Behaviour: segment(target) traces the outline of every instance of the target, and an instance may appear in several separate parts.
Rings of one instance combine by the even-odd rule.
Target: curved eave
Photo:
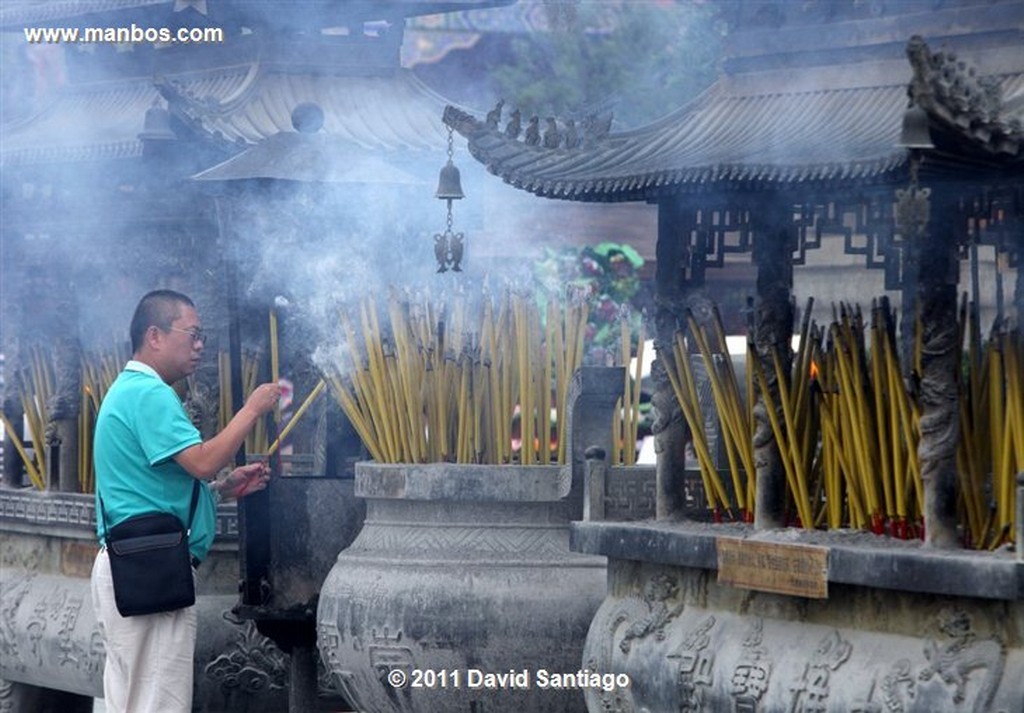
[[[438,118],[446,102],[407,72],[396,72],[393,77],[322,77],[261,72],[258,62],[193,75],[157,80],[137,79],[66,86],[56,92],[47,105],[28,118],[1,126],[4,138],[0,145],[0,164],[7,167],[51,163],[73,163],[142,157],[143,143],[138,136],[144,129],[146,112],[164,98],[185,129],[177,138],[185,140],[189,131],[194,139],[220,147],[228,156],[255,146],[276,135],[292,131],[291,111],[302,102],[317,102],[325,112],[324,132],[339,144],[346,144],[358,150],[386,154],[417,153],[437,158],[447,141],[447,133]]]
[[[4,152],[0,163],[4,168],[32,165],[100,162],[137,159],[142,156],[142,141],[130,141],[74,146],[42,146]]]
[[[446,143],[446,131],[437,118],[446,102],[405,71],[400,70],[387,77],[355,77],[265,72],[255,64],[201,77],[163,83],[160,88],[172,111],[198,134],[235,146],[252,146],[279,133],[292,131],[291,112],[299,104],[313,101],[324,111],[324,131],[339,140],[368,151],[426,151],[434,153]]]
[[[904,170],[908,153],[897,146],[906,97],[904,84],[887,86],[734,96],[718,85],[695,102],[654,124],[629,132],[611,135],[583,148],[546,148],[505,137],[500,126],[492,128],[457,109],[446,110],[446,121],[467,138],[471,155],[508,184],[543,197],[581,201],[642,201],[668,194],[734,189],[755,190],[782,190],[837,183],[876,183]]]
[[[886,156],[870,160],[803,165],[765,164],[717,164],[639,173],[577,179],[553,178],[538,178],[525,171],[518,171],[488,162],[486,156],[470,142],[470,153],[493,173],[514,187],[547,198],[591,202],[648,201],[668,194],[731,190],[792,190],[815,186],[821,187],[842,183],[872,184],[884,182],[905,173],[908,157],[906,150],[898,149]]]
[[[3,126],[4,139],[0,144],[0,163],[5,167],[54,163],[78,163],[139,158],[143,151],[143,143],[138,136],[143,129],[145,113],[159,97],[152,85],[144,79],[67,88],[60,90],[45,107],[29,118]]]
[[[343,184],[425,185],[421,180],[379,158],[371,152],[363,151],[333,136],[322,133],[303,134],[292,131],[278,133],[233,157],[194,176],[195,181],[235,181],[261,179]]]

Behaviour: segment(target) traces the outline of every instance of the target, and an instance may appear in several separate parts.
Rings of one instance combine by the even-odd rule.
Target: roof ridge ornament
[[[613,120],[612,112],[600,116],[592,114],[585,117],[577,124],[577,120],[571,117],[562,119],[554,116],[545,117],[542,129],[539,115],[531,115],[524,128],[521,109],[517,107],[511,111],[504,129],[500,126],[505,100],[500,98],[482,122],[467,112],[450,105],[446,106],[443,116],[444,123],[468,139],[481,136],[488,133],[507,142],[521,143],[534,148],[552,150],[573,150],[583,148],[591,148],[609,137]]]
[[[907,43],[906,54],[913,70],[913,77],[907,91],[913,105],[918,106],[931,117],[940,121],[954,131],[967,137],[995,153],[1018,154],[1024,137],[1024,129],[1019,118],[1007,116],[1002,96],[1002,89],[998,78],[993,76],[980,76],[976,68],[950,50],[931,51],[926,41],[920,35],[913,35]]]

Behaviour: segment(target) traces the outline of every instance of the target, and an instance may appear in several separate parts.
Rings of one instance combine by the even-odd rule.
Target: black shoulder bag
[[[189,529],[185,528],[178,517],[170,513],[154,512],[132,517],[112,528],[108,525],[101,496],[100,502],[117,608],[121,615],[125,617],[171,611],[191,606],[195,603],[195,589],[189,547],[189,535],[198,500],[200,484],[197,479],[194,483],[189,515]]]

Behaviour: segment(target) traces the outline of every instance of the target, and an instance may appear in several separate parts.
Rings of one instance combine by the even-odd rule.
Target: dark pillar
[[[921,249],[921,239],[916,233],[914,226],[909,224],[899,227],[904,236],[900,290],[901,294],[899,335],[900,362],[904,379],[908,380],[915,369],[915,332],[917,323],[918,303],[918,283],[920,272],[919,262]]]
[[[927,545],[939,547],[957,546],[956,523],[956,454],[959,437],[959,425],[957,375],[960,354],[957,321],[957,292],[958,264],[956,250],[959,221],[954,196],[935,192],[931,201],[932,218],[927,229],[927,250],[921,250],[918,295],[921,325],[920,422],[921,435],[918,450],[924,490],[924,518]]]
[[[669,199],[659,204],[656,254],[654,336],[656,355],[651,374],[653,384],[652,403],[655,418],[652,427],[657,458],[656,467],[656,516],[659,520],[679,518],[682,514],[684,501],[683,480],[685,468],[685,447],[690,435],[669,379],[667,369],[674,369],[673,346],[675,333],[683,315],[687,236],[684,229],[693,222],[687,219],[686,211],[677,201]]]
[[[231,370],[232,411],[237,414],[244,402],[242,392],[241,324],[242,314],[238,270],[242,257],[241,238],[237,231],[236,194],[214,196],[214,201],[218,226],[218,241],[221,246],[221,267],[224,284],[228,334],[229,361]],[[238,504],[240,585],[241,604],[251,606],[263,606],[268,604],[271,591],[269,577],[270,553],[269,488],[241,499]],[[244,442],[235,455],[234,466],[244,465],[246,458]],[[279,467],[273,475],[280,475]],[[277,461],[271,460],[272,468]]]
[[[773,201],[766,201],[756,209],[753,257],[757,268],[757,301],[755,307],[754,343],[761,367],[765,375],[772,402],[777,405],[779,422],[783,421],[779,388],[774,363],[776,354],[782,361],[784,375],[790,372],[794,311],[792,301],[792,255],[795,235],[790,213],[784,202],[777,198]],[[755,426],[754,449],[756,478],[755,529],[779,528],[785,525],[786,486],[785,475],[778,444],[773,435],[764,394],[759,393],[754,409]]]
[[[57,488],[62,492],[80,492],[78,465],[78,420],[81,409],[82,387],[82,350],[78,335],[80,319],[77,301],[65,281],[62,286],[55,278],[52,288],[55,295],[59,295],[55,301],[53,339],[50,345],[53,361],[55,378],[54,391],[47,406],[50,420],[46,432],[47,445],[51,446],[50,455],[57,454],[58,460],[49,464],[58,468]]]
[[[193,254],[182,257],[183,267],[187,268],[187,264],[201,264],[209,267],[204,270],[195,270],[186,290],[195,303],[208,338],[204,346],[204,354],[199,366],[189,381],[189,387],[185,403],[186,410],[205,440],[214,437],[218,431],[220,406],[220,352],[227,352],[231,355],[228,342],[229,321],[226,279],[210,279],[210,274],[221,259],[216,251],[227,249],[221,238],[218,227],[217,239],[200,246],[195,246]],[[231,369],[240,368],[240,363],[233,364]]]
[[[317,710],[318,705],[317,696],[318,683],[316,655],[314,646],[297,646],[292,649],[290,662],[289,695],[288,709],[289,713],[307,713]]]

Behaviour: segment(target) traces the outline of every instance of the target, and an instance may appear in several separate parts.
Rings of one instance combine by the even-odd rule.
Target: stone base
[[[92,606],[89,580],[5,568],[0,586],[0,652],[0,679],[92,698],[103,697],[102,675],[104,662],[104,649]],[[199,633],[195,658],[194,711],[287,711],[288,658],[267,639],[259,635],[252,623],[235,624],[230,621],[230,611],[238,597],[222,595],[199,595],[197,599]]]
[[[586,691],[589,713],[677,711],[900,713],[1020,713],[1024,707],[1024,601],[1020,596],[1023,566],[1008,557],[892,546],[879,537],[873,546],[848,546],[841,536],[817,543],[824,548],[830,542],[827,595],[818,599],[722,584],[713,545],[718,529],[642,524],[574,524],[576,543],[582,551],[609,553],[609,594],[592,622],[584,653],[584,666],[596,671],[628,674],[629,686]],[[805,533],[781,531],[756,538],[795,540]],[[729,534],[738,547],[755,544],[738,532]],[[917,582],[903,582],[905,570],[918,572]],[[886,574],[903,588],[885,588]],[[849,583],[860,578],[873,584]]]
[[[322,587],[318,611],[318,642],[325,665],[354,708],[377,713],[447,713],[451,711],[485,711],[489,713],[578,713],[586,710],[581,690],[542,688],[539,670],[574,674],[579,671],[584,637],[605,592],[604,559],[569,552],[569,474],[556,466],[481,466],[442,464],[399,466],[360,464],[357,468],[357,493],[368,497],[365,525],[352,545],[341,553]]]

